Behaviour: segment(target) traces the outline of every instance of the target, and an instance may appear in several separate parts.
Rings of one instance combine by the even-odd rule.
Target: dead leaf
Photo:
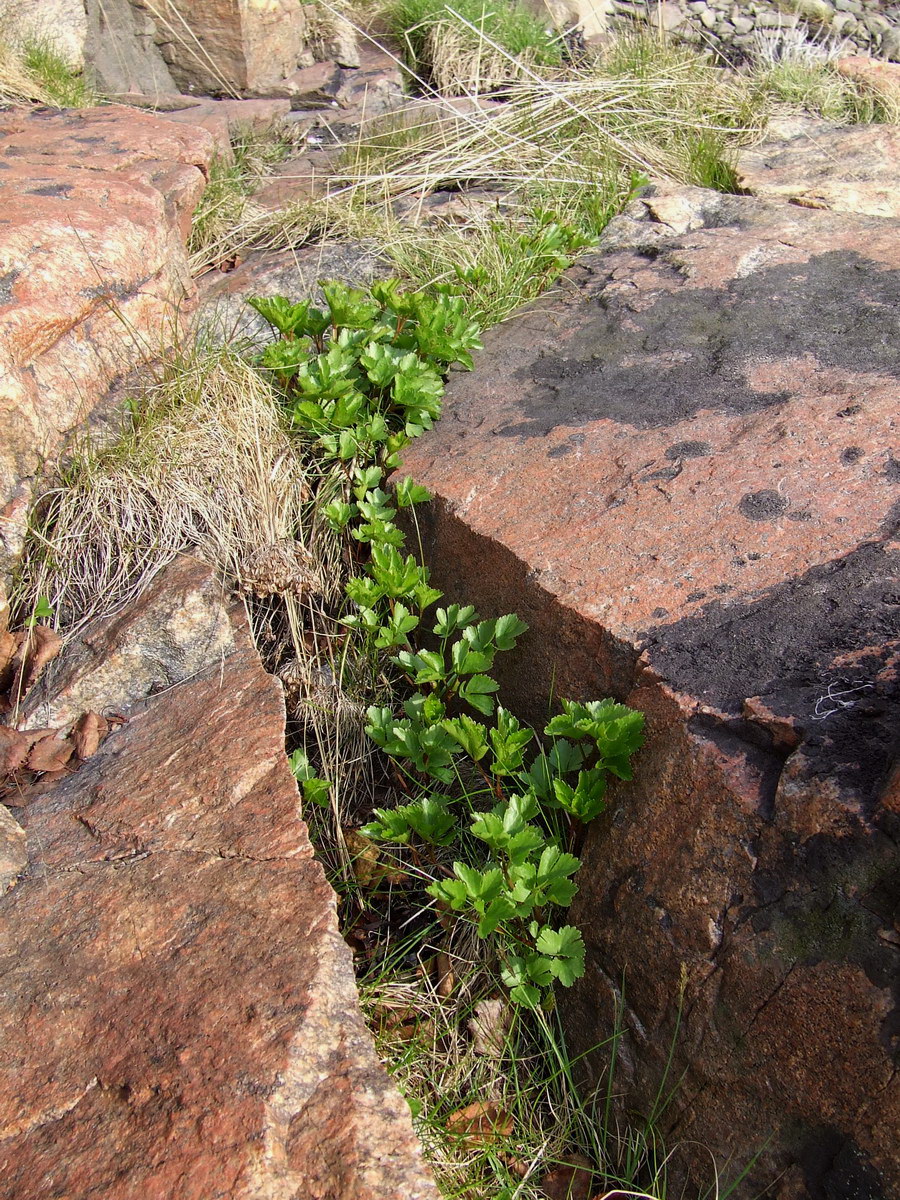
[[[449,955],[441,951],[436,955],[437,983],[437,990],[439,995],[445,998],[452,996],[455,988],[455,975]]]
[[[73,728],[72,735],[75,755],[83,761],[92,756],[98,748],[101,740],[109,730],[109,724],[102,716],[92,711],[83,714],[78,720]]]
[[[64,769],[72,756],[74,747],[62,730],[55,730],[46,734],[36,741],[32,747],[27,759],[26,765],[28,769],[37,772],[56,772]]]
[[[343,830],[345,843],[351,858],[351,865],[357,880],[363,888],[373,888],[385,880],[391,883],[403,883],[407,878],[407,874],[382,859],[382,850],[380,846],[356,829],[347,828]]]
[[[548,1200],[590,1200],[592,1188],[593,1170],[590,1160],[580,1153],[573,1153],[568,1156],[568,1162],[547,1173],[540,1181],[539,1186]]]
[[[510,1019],[509,1005],[502,998],[482,1000],[476,1003],[474,1014],[468,1021],[468,1028],[473,1038],[473,1049],[476,1054],[496,1058],[502,1057],[504,1050]]]
[[[48,626],[37,624],[25,634],[17,654],[16,673],[10,688],[10,699],[13,705],[17,705],[34,685],[45,665],[58,655],[62,647],[62,640],[56,632]]]
[[[14,670],[14,665],[24,634],[20,633],[16,634],[5,631],[0,634],[0,694],[8,691],[12,682]]]
[[[513,1133],[514,1123],[512,1116],[506,1112],[494,1101],[476,1101],[452,1113],[447,1120],[448,1131],[474,1144],[486,1144],[498,1137],[508,1137]]]
[[[0,779],[14,773],[23,767],[35,739],[33,734],[23,733],[7,726],[0,726]]]

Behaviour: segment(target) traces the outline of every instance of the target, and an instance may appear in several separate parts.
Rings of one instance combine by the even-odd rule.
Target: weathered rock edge
[[[241,608],[231,611],[235,648],[198,675],[129,709],[128,719],[74,775],[17,811],[27,831],[28,868],[0,903],[0,1042],[0,1196],[13,1200],[58,1197],[132,1200],[137,1194],[176,1200],[306,1200],[436,1200],[437,1193],[422,1163],[407,1107],[379,1063],[358,1007],[350,953],[338,932],[334,895],[313,855],[284,750],[284,706],[280,686],[261,669]],[[159,579],[136,607],[171,612],[167,589],[185,597],[207,593],[208,568],[182,560]],[[122,640],[122,619],[91,635],[93,647]]]
[[[546,296],[489,336],[474,372],[450,383],[442,422],[409,450],[402,468],[437,497],[418,519],[434,581],[451,600],[475,603],[485,615],[516,610],[532,627],[514,661],[499,664],[503,698],[537,725],[545,721],[549,696],[615,696],[644,710],[649,732],[634,783],[618,789],[608,815],[589,830],[573,915],[589,947],[587,976],[563,999],[573,1053],[587,1052],[610,1037],[617,1005],[625,1014],[615,1090],[629,1111],[651,1109],[665,1069],[682,987],[685,1007],[668,1079],[680,1083],[661,1124],[681,1147],[671,1166],[709,1185],[709,1151],[740,1169],[760,1153],[738,1196],[777,1186],[778,1197],[892,1196],[899,1188],[900,1076],[897,1072],[900,796],[897,768],[899,550],[896,443],[900,369],[895,330],[900,294],[900,241],[897,223],[687,191],[644,200],[609,227],[600,254],[586,257]]]

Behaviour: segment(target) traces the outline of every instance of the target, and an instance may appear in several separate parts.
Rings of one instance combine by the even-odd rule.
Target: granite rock
[[[648,196],[611,224],[600,248],[568,272],[559,289],[488,335],[474,372],[450,381],[442,422],[407,452],[403,468],[436,497],[417,517],[434,580],[449,600],[475,604],[485,616],[516,610],[531,630],[498,672],[505,702],[538,725],[545,721],[548,695],[588,698],[612,695],[645,711],[648,743],[637,759],[635,781],[616,790],[607,813],[588,833],[572,916],[587,944],[587,975],[561,998],[573,1053],[586,1053],[595,1082],[605,1067],[602,1047],[618,1011],[625,1026],[615,1087],[625,1112],[650,1109],[666,1068],[681,994],[684,1006],[668,1079],[680,1081],[662,1123],[679,1152],[671,1168],[709,1184],[708,1151],[739,1170],[759,1154],[736,1196],[756,1196],[787,1170],[799,1179],[791,1197],[892,1196],[899,1187],[900,1076],[896,1073],[900,775],[897,771],[900,573],[897,314],[900,310],[900,226],[897,222],[683,190],[677,200]]]
[[[310,845],[284,748],[284,705],[280,685],[264,672],[251,643],[242,605],[230,612],[233,651],[178,685],[133,704],[93,757],[49,791],[23,794],[16,810],[27,840],[27,865],[12,890],[0,897],[0,1026],[4,1048],[0,1069],[0,1198],[100,1197],[123,1200],[142,1195],[178,1200],[277,1200],[297,1196],[318,1200],[438,1200],[412,1131],[408,1108],[379,1063],[358,1007],[350,953],[337,928],[335,898]],[[181,562],[175,568],[179,595],[189,571],[200,591],[208,568]],[[118,636],[114,621],[94,644],[114,644]]]

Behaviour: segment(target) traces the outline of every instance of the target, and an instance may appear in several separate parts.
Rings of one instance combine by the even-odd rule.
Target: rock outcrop
[[[900,195],[897,188],[900,153],[900,126],[881,124],[840,126],[812,117],[792,116],[771,121],[765,142],[741,152],[737,169],[737,184],[744,192],[766,199],[777,199],[808,207],[886,217],[900,218]],[[893,64],[875,64],[871,66],[886,68]]]
[[[897,1072],[900,796],[897,787],[900,590],[897,316],[900,311],[900,225],[896,222],[684,190],[641,200],[606,230],[601,249],[570,271],[557,292],[489,334],[475,371],[451,381],[441,424],[409,450],[403,468],[437,497],[418,519],[435,582],[453,600],[475,603],[485,615],[516,610],[531,626],[516,662],[503,665],[503,695],[518,711],[543,724],[549,696],[617,696],[647,713],[648,735],[634,782],[617,790],[608,814],[589,830],[573,915],[588,944],[587,976],[563,999],[573,1052],[587,1052],[609,1039],[618,1007],[624,1024],[615,1089],[629,1109],[650,1108],[663,1078],[681,995],[683,1011],[668,1078],[677,1087],[662,1121],[694,1173],[708,1182],[708,1149],[738,1170],[759,1153],[738,1195],[885,1198],[900,1190],[900,1076]]]
[[[7,1200],[97,1196],[125,1200],[141,1195],[177,1200],[309,1198],[313,1200],[438,1200],[422,1163],[406,1105],[380,1066],[359,1012],[349,950],[338,933],[334,895],[312,853],[285,753],[282,688],[263,671],[250,640],[242,605],[227,612],[228,637],[219,636],[227,602],[202,564],[181,559],[160,576],[130,612],[92,628],[75,657],[86,670],[78,697],[100,709],[133,683],[129,663],[160,650],[160,691],[117,712],[118,726],[88,761],[52,788],[25,788],[14,797],[19,825],[0,809],[0,893],[0,962],[3,986],[0,1002],[0,1196]],[[190,661],[170,654],[173,624],[186,611],[219,634],[199,642]]]
[[[159,0],[157,21],[158,35],[163,55],[177,84],[185,91],[197,90],[211,94],[251,94],[280,82],[297,70],[307,48],[309,29],[306,12],[301,0],[269,0],[264,4],[247,0]]]
[[[83,421],[116,378],[172,343],[178,308],[193,291],[184,248],[193,210],[204,188],[215,144],[209,132],[116,105],[85,111],[12,110],[0,114],[0,514],[0,570],[18,553],[32,478],[43,460],[59,448],[63,435]]]

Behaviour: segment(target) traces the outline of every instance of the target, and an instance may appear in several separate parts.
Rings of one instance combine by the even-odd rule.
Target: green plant
[[[366,733],[401,770],[409,803],[379,810],[361,833],[370,839],[419,844],[437,865],[435,850],[450,843],[482,849],[453,863],[451,878],[434,881],[426,890],[442,906],[474,921],[479,938],[496,936],[503,962],[502,978],[515,1002],[534,1008],[555,979],[567,987],[584,971],[584,945],[576,928],[551,924],[548,908],[568,907],[576,888],[571,878],[581,863],[565,844],[575,824],[588,822],[602,812],[608,774],[630,779],[630,758],[642,742],[643,715],[609,700],[584,704],[568,701],[543,730],[550,743],[526,765],[525,752],[534,734],[494,700],[499,686],[491,674],[497,654],[512,650],[527,627],[512,614],[482,621],[471,605],[435,608],[428,646],[410,641],[442,594],[430,586],[427,569],[404,550],[405,534],[395,522],[398,510],[428,499],[428,493],[409,479],[399,481],[393,499],[381,486],[384,469],[397,466],[399,449],[439,417],[444,372],[452,362],[471,367],[471,350],[479,345],[477,328],[466,316],[464,298],[449,294],[402,293],[394,280],[373,285],[369,294],[337,283],[322,283],[326,309],[277,297],[249,301],[281,336],[262,353],[262,364],[276,375],[293,421],[311,435],[324,458],[346,466],[347,491],[322,508],[326,521],[358,542],[358,572],[345,587],[355,609],[342,623],[360,636],[376,671],[385,657],[410,692],[398,714],[390,704],[369,706]],[[544,225],[545,253],[562,253],[565,234],[549,221]],[[305,755],[296,761],[306,789],[311,769]],[[492,719],[488,725],[470,713]]]
[[[31,40],[24,45],[22,55],[24,66],[39,83],[54,105],[61,107],[85,107],[97,103],[93,91],[83,76],[75,71],[47,40]]]

